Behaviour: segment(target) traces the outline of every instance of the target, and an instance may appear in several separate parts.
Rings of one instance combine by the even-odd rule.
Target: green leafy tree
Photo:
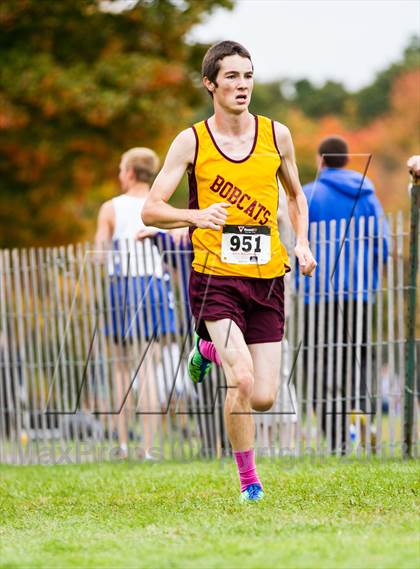
[[[163,151],[169,138],[187,123],[191,107],[201,102],[201,95],[195,85],[193,67],[203,48],[186,42],[188,30],[216,7],[231,7],[231,0],[139,0],[133,9],[114,12],[104,9],[105,3],[94,0],[2,0],[0,7],[0,48],[2,55],[0,75],[0,247],[65,243],[85,237],[89,219],[94,219],[100,201],[106,192],[106,182],[115,179],[120,155],[127,147],[147,145]]]
[[[361,124],[380,116],[390,109],[390,103],[392,87],[396,79],[405,72],[416,68],[420,68],[420,36],[413,36],[404,52],[403,58],[398,62],[393,64],[386,69],[378,73],[374,81],[366,87],[358,91],[355,95],[358,119]]]
[[[294,85],[295,89],[295,95],[292,102],[308,116],[314,118],[318,118],[330,114],[342,114],[345,108],[346,102],[350,96],[342,84],[334,81],[328,81],[320,88],[314,87],[308,79],[298,80]]]
[[[252,108],[255,112],[266,114],[279,120],[286,119],[292,107],[302,112],[308,117],[317,119],[330,115],[342,117],[350,127],[358,128],[373,120],[389,111],[392,89],[395,82],[405,72],[420,68],[420,56],[419,37],[415,36],[409,41],[402,58],[377,74],[371,84],[353,93],[347,91],[343,84],[330,80],[326,81],[322,86],[318,87],[306,78],[296,81],[285,79],[268,83],[255,83],[254,90]]]

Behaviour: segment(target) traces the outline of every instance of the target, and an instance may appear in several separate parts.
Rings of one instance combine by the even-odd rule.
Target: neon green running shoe
[[[199,348],[199,337],[196,333],[194,336],[194,347],[191,351],[188,358],[188,373],[191,379],[195,384],[203,382],[203,381],[210,371],[212,366],[212,362],[201,355]]]
[[[241,503],[261,501],[265,496],[265,494],[260,484],[250,484],[240,495],[239,499]]]

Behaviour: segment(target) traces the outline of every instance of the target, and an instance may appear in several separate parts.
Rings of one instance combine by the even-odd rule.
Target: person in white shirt
[[[161,229],[147,227],[142,223],[141,212],[152,182],[159,168],[159,159],[153,150],[146,148],[132,148],[122,155],[119,170],[119,178],[122,194],[102,204],[98,217],[95,243],[98,250],[108,250],[108,272],[110,276],[110,294],[112,318],[112,331],[107,330],[107,335],[112,335],[120,351],[115,370],[117,399],[120,403],[124,400],[136,369],[140,363],[140,354],[135,354],[133,367],[133,354],[128,352],[134,336],[147,342],[153,337],[165,338],[175,332],[173,301],[169,283],[165,277],[160,252],[153,238]],[[157,357],[156,350],[148,350],[148,354],[141,366],[137,376],[138,402],[137,411],[142,411],[145,457],[150,458],[157,426],[158,413],[160,408],[158,400],[163,386],[158,384],[159,368],[156,376],[153,361]],[[117,418],[119,446],[119,457],[128,457],[128,431],[127,426],[131,399],[130,395]],[[177,366],[179,351],[177,343],[164,341],[163,356],[165,362],[169,355]]]

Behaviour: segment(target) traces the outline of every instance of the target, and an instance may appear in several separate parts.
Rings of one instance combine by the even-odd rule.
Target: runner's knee
[[[255,411],[262,412],[268,411],[273,405],[275,400],[275,396],[264,396],[260,397],[253,397],[252,400],[252,407]]]
[[[231,374],[231,382],[235,388],[236,394],[242,398],[249,399],[252,394],[254,381],[253,377],[253,373],[252,364],[247,364],[243,362],[238,362],[232,367]]]

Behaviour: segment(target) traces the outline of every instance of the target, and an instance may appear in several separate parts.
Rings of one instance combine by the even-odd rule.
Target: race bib
[[[222,247],[221,258],[223,262],[231,264],[257,264],[262,265],[268,263],[271,258],[271,245],[270,228],[263,226],[247,226],[227,225],[223,227],[222,240]]]

